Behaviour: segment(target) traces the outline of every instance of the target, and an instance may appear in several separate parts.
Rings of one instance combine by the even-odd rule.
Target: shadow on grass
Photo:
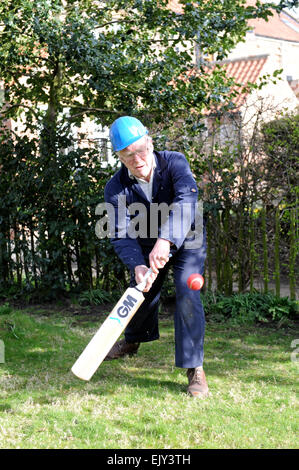
[[[35,326],[39,329],[35,337],[29,340],[25,333],[20,339],[10,338],[7,343],[7,361],[3,366],[9,377],[0,378],[3,384],[7,383],[10,390],[29,389],[43,403],[51,403],[50,397],[61,392],[90,390],[93,394],[112,395],[119,392],[119,385],[123,384],[136,390],[139,388],[147,390],[151,393],[160,393],[162,397],[166,390],[171,393],[185,393],[187,386],[186,370],[174,367],[174,348],[172,320],[161,324],[161,340],[142,345],[137,356],[103,363],[89,383],[81,381],[70,372],[71,367],[87,343],[82,337],[68,336],[68,329],[60,326],[47,331],[42,323]],[[281,332],[271,329],[267,330],[248,326],[233,329],[225,325],[214,325],[207,325],[204,366],[208,381],[216,377],[233,381],[237,380],[245,383],[272,384],[279,386],[294,386],[293,382],[289,380],[277,370],[277,365],[282,366],[287,365],[290,361],[292,334],[281,336]],[[45,398],[41,398],[41,393],[45,393]]]

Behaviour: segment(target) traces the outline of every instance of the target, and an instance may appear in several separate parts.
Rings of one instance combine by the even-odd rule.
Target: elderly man
[[[194,397],[203,397],[208,395],[208,387],[203,368],[205,323],[204,314],[199,291],[192,290],[187,287],[187,279],[193,273],[203,274],[206,251],[205,233],[201,239],[201,243],[188,243],[188,237],[194,228],[198,195],[197,186],[185,156],[178,152],[154,150],[152,140],[143,124],[135,117],[125,116],[115,120],[110,129],[110,138],[113,148],[122,164],[120,169],[107,184],[105,190],[105,201],[114,207],[115,217],[115,232],[111,241],[118,256],[131,271],[131,286],[141,282],[150,265],[153,273],[148,279],[144,290],[145,300],[125,330],[124,339],[117,342],[106,356],[106,360],[116,359],[128,355],[136,354],[141,343],[159,339],[158,316],[158,307],[162,285],[169,267],[173,266],[176,295],[176,310],[174,315],[175,335],[175,366],[187,369],[188,386],[187,393]],[[132,219],[129,206],[134,203],[142,203],[146,214],[144,221],[144,230],[134,235],[127,229]],[[162,203],[169,208],[168,217],[157,217],[158,212],[150,210],[155,206],[162,207]],[[182,209],[178,218],[176,208]],[[124,201],[124,207],[120,207],[120,201]]]

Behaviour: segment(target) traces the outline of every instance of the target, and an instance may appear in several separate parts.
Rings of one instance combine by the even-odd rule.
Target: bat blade
[[[140,291],[135,288],[128,288],[99,329],[88,344],[71,369],[74,375],[83,380],[88,381],[96,371],[110,350],[141,305],[144,300],[144,296],[141,291]]]

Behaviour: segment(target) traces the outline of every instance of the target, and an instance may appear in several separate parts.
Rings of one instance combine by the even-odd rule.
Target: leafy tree
[[[252,18],[268,18],[271,14],[270,3],[244,7],[244,0],[226,0],[204,1],[199,3],[180,0],[185,14],[177,14],[169,8],[167,0],[112,0],[106,1],[82,0],[3,0],[0,7],[1,29],[1,53],[0,74],[6,85],[6,100],[10,103],[5,116],[15,116],[21,109],[26,109],[26,120],[29,125],[34,119],[42,119],[44,127],[66,124],[60,115],[63,111],[68,113],[68,122],[79,124],[86,113],[103,123],[109,123],[115,115],[127,113],[155,116],[158,121],[166,114],[176,117],[183,110],[200,110],[229,92],[229,83],[223,72],[216,68],[212,74],[207,70],[203,59],[206,55],[214,54],[217,60],[222,60],[227,54],[244,36],[248,28],[247,21]],[[199,73],[190,77],[190,72],[194,67],[194,44],[199,46],[202,58],[199,62]],[[297,2],[280,2],[276,9]]]
[[[231,83],[219,67],[209,72],[204,57],[213,53],[219,61],[245,36],[249,18],[268,18],[271,13],[270,6],[277,10],[296,3],[281,1],[278,6],[257,2],[256,6],[245,6],[243,0],[205,0],[199,3],[180,0],[184,15],[169,9],[167,0],[105,0],[2,0],[0,7],[0,76],[4,84],[6,106],[1,111],[1,119],[20,118],[22,135],[2,135],[0,149],[0,162],[5,183],[1,187],[0,222],[1,226],[0,259],[3,280],[12,279],[19,259],[29,282],[41,280],[45,289],[65,290],[66,282],[72,284],[72,255],[76,254],[78,277],[82,288],[91,285],[91,261],[94,257],[93,208],[101,200],[103,187],[110,170],[103,176],[97,153],[88,149],[69,150],[73,144],[71,132],[72,125],[80,126],[86,115],[103,125],[110,124],[115,117],[125,114],[140,115],[145,122],[165,122],[170,127],[176,120],[192,111],[198,112],[222,101],[224,96],[229,96]],[[195,69],[194,44],[199,48],[201,56]],[[104,260],[108,249],[103,243],[99,256]],[[12,248],[10,234],[12,226],[16,239]],[[10,263],[12,249],[16,258],[16,266]],[[18,280],[22,278],[22,269],[17,269]]]
[[[262,137],[262,148],[266,155],[264,162],[264,166],[267,183],[267,192],[273,197],[289,205],[295,205],[298,197],[298,176],[299,146],[299,116],[298,112],[283,115],[276,119],[263,124],[261,129]]]

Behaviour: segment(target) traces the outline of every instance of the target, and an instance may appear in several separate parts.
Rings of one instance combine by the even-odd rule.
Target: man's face
[[[151,139],[147,136],[145,136],[135,142],[117,153],[121,162],[126,166],[135,177],[144,179],[149,181],[151,173],[152,168],[153,156],[153,147]]]

